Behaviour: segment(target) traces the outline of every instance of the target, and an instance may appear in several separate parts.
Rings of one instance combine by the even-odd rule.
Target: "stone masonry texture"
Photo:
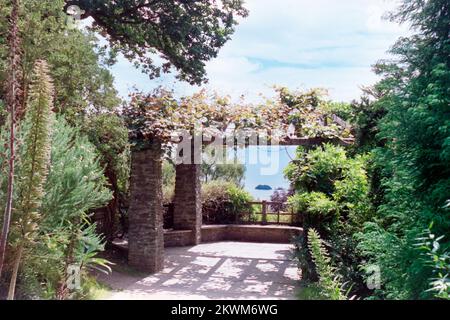
[[[163,218],[162,195],[162,170],[161,149],[160,145],[156,144],[146,150],[132,151],[131,195],[129,213],[129,250],[128,257],[129,265],[140,271],[145,272],[154,273],[162,270],[164,263],[164,241]]]
[[[201,169],[200,165],[196,164],[181,164],[176,166],[176,180],[174,202],[174,230],[193,230],[192,234],[191,245],[199,244],[201,240],[202,210],[201,193],[201,183],[200,179]]]

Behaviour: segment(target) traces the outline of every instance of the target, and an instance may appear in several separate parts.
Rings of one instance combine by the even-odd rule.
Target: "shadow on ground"
[[[274,244],[231,242],[218,242],[220,243],[202,244],[194,247],[172,248],[167,248],[165,252],[165,267],[163,271],[153,275],[142,275],[122,266],[114,267],[111,275],[97,274],[98,280],[115,290],[106,299],[128,300],[133,299],[163,300],[168,299],[180,300],[201,299],[259,299],[278,299],[282,300],[295,299],[295,295],[299,278],[298,269],[292,255],[292,246],[284,244]]]

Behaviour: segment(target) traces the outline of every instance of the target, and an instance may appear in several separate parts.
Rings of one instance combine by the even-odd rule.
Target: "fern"
[[[331,260],[321,238],[315,229],[310,228],[308,232],[308,245],[311,256],[316,268],[316,271],[319,276],[318,288],[321,294],[325,299],[332,300],[346,300],[347,296],[342,292],[343,284],[340,283],[339,278],[336,274],[336,269],[331,264]]]
[[[417,238],[418,243],[416,245],[422,252],[424,256],[424,264],[432,268],[432,272],[433,276],[430,280],[430,288],[426,291],[433,293],[434,297],[449,300],[450,298],[450,253],[448,248],[442,247],[441,242],[444,238],[444,236],[436,237],[431,231],[433,226],[433,222],[429,228],[424,231],[421,237]]]

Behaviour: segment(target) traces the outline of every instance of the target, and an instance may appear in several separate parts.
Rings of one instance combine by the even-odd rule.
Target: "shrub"
[[[27,112],[23,125],[25,129],[23,135],[23,143],[20,153],[20,159],[17,163],[16,197],[14,204],[13,224],[11,230],[11,236],[12,251],[15,252],[14,265],[9,290],[8,299],[14,299],[17,276],[22,261],[22,257],[27,255],[27,251],[32,249],[37,237],[41,215],[42,200],[44,196],[44,187],[47,177],[50,160],[51,138],[52,125],[54,120],[52,94],[53,96],[53,85],[48,73],[48,67],[46,61],[37,61],[33,73],[33,81],[30,87],[29,99],[27,103]]]
[[[359,295],[364,295],[365,286],[363,282],[362,273],[358,266],[362,261],[360,254],[356,249],[357,245],[354,235],[363,230],[364,223],[370,219],[372,212],[369,199],[369,185],[365,168],[366,157],[360,156],[349,158],[342,147],[327,144],[308,151],[299,147],[296,161],[292,162],[285,171],[286,175],[295,187],[296,194],[289,198],[288,203],[297,214],[297,219],[305,230],[315,227],[330,245],[330,258],[345,280],[353,283],[355,292]],[[312,260],[307,249],[307,237],[300,237],[298,246],[300,267],[305,278],[314,281],[318,276],[311,271]]]
[[[88,141],[87,137],[81,135],[78,129],[69,126],[63,119],[59,118],[55,121],[52,129],[51,160],[47,178],[44,187],[39,226],[33,248],[25,255],[19,278],[19,287],[30,296],[52,299],[57,298],[61,299],[69,297],[69,291],[66,285],[69,266],[76,266],[80,268],[82,280],[87,276],[88,269],[100,267],[107,269],[106,261],[95,256],[104,248],[103,240],[95,231],[95,225],[89,222],[89,213],[94,209],[105,205],[111,198],[111,193],[107,187],[107,183],[99,162],[95,147]],[[21,147],[21,159],[25,156]],[[77,291],[72,297],[77,298]]]
[[[347,298],[343,291],[343,286],[340,282],[340,278],[337,274],[337,270],[331,265],[331,260],[317,231],[312,228],[308,230],[308,246],[310,254],[315,265],[316,271],[319,277],[319,280],[316,287],[323,298],[329,300],[346,300]]]
[[[175,189],[173,185],[168,185],[170,186],[163,186],[163,205],[168,205],[172,203],[173,203],[174,197]]]
[[[431,268],[432,278],[430,278],[430,288],[426,291],[433,294],[437,298],[450,300],[450,251],[448,245],[444,247],[441,243],[445,236],[436,237],[432,232],[433,223],[429,228],[423,232],[423,234],[417,239],[418,241],[417,245],[422,253],[424,264]]]
[[[232,183],[216,180],[202,185],[202,201],[203,219],[204,223],[211,224],[231,223],[235,221],[237,215],[241,214],[245,211],[252,210],[247,204],[253,200],[252,196],[246,191]]]
[[[89,222],[89,214],[92,210],[104,206],[111,198],[111,193],[107,186],[107,182],[99,163],[95,147],[89,142],[87,137],[82,136],[76,128],[69,127],[64,120],[59,119],[54,128],[52,151],[52,162],[45,190],[46,192],[43,203],[42,240],[41,245],[37,253],[39,257],[38,263],[47,266],[41,277],[46,280],[46,291],[50,288],[58,288],[58,295],[64,294],[67,269],[69,265],[80,266],[82,277],[87,276],[87,269],[99,266],[105,267],[105,261],[96,257],[96,254],[105,248],[102,239],[95,231],[95,226]],[[51,274],[55,277],[46,277]]]
[[[294,195],[294,191],[291,187],[288,191],[282,188],[278,188],[280,189],[275,190],[273,194],[271,196],[271,202],[276,202],[279,204],[273,204],[272,203],[271,208],[274,212],[283,211],[288,209],[288,198],[293,195]]]

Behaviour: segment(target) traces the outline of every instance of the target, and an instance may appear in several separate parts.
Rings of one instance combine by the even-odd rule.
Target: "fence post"
[[[262,224],[265,225],[267,224],[267,203],[266,201],[262,201]]]
[[[277,223],[279,226],[280,222],[280,212],[281,210],[279,206],[277,213]]]

